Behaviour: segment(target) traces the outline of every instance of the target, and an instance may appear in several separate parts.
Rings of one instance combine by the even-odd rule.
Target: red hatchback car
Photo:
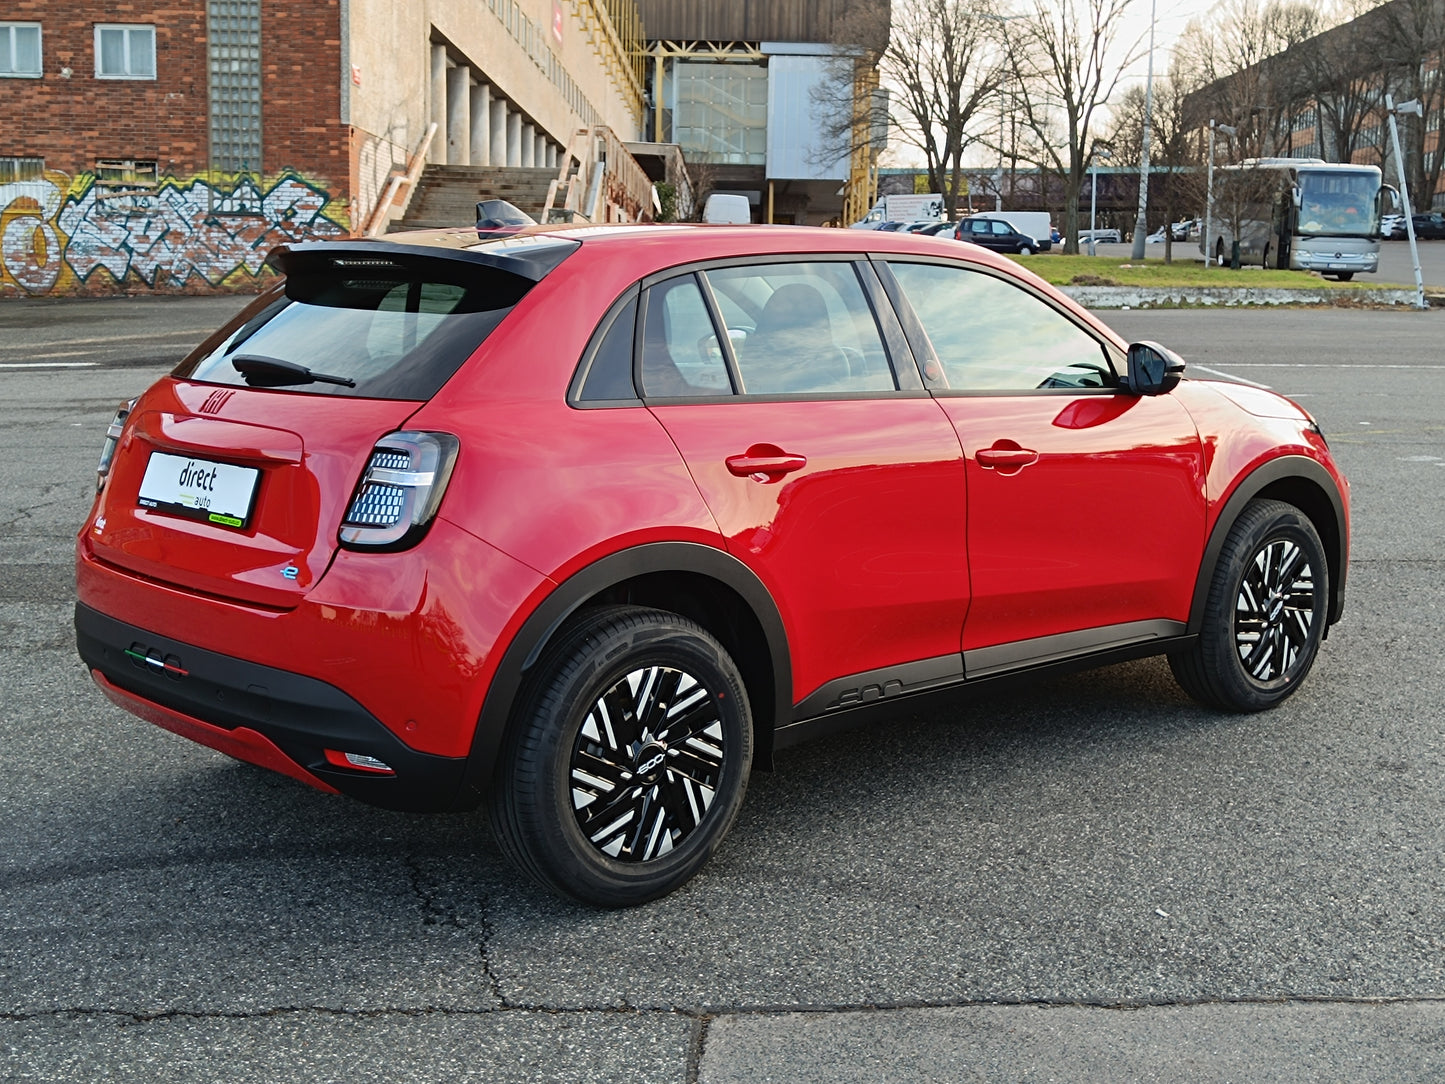
[[[486,803],[502,849],[541,883],[596,905],[633,905],[670,891],[698,871],[736,818],[750,772],[779,748],[898,699],[1044,669],[1165,653],[1185,690],[1231,711],[1270,708],[1298,687],[1342,606],[1348,547],[1348,490],[1313,419],[1290,401],[1255,387],[1180,379],[1184,363],[1159,345],[1126,344],[1079,306],[1002,257],[950,241],[843,229],[654,226],[541,229],[498,239],[464,229],[400,235],[396,240],[301,243],[272,256],[286,277],[116,416],[101,460],[98,498],[78,537],[78,650],[107,697],[148,721],[246,761],[391,809],[450,810]]]

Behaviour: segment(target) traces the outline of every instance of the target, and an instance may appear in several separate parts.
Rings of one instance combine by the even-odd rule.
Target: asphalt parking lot
[[[755,775],[738,825],[704,873],[671,897],[629,912],[591,912],[536,890],[501,861],[481,817],[396,815],[324,795],[183,741],[111,707],[91,685],[72,647],[71,541],[93,491],[95,457],[116,402],[139,391],[241,302],[222,299],[0,305],[0,736],[0,1080],[9,1081],[792,1081],[1437,1081],[1445,1077],[1445,680],[1438,649],[1445,629],[1445,424],[1440,409],[1445,313],[1344,310],[1106,312],[1120,333],[1175,346],[1197,374],[1269,384],[1315,412],[1353,485],[1354,541],[1346,609],[1304,689],[1266,716],[1221,716],[1186,699],[1161,660],[1145,660],[905,711],[879,725],[784,752],[774,773]],[[1120,538],[1120,560],[1149,538]]]

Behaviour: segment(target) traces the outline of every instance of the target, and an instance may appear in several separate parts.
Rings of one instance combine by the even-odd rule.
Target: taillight
[[[126,421],[138,400],[134,398],[120,404],[113,419],[107,428],[105,440],[97,467],[97,493],[104,488],[118,443]]]
[[[339,540],[343,546],[356,549],[399,550],[413,546],[424,536],[441,502],[459,451],[459,440],[450,434],[412,431],[389,434],[377,442],[340,527]]]

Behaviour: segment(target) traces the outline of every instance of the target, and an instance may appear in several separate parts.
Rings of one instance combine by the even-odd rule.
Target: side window
[[[725,323],[727,334],[735,353],[743,394],[829,394],[895,390],[896,385],[873,313],[853,265],[845,262],[801,262],[733,267],[705,273]]]
[[[994,235],[1010,235],[1013,231],[1007,222],[996,220],[991,221],[991,230]]]
[[[999,391],[1059,388],[1095,388],[1116,386],[1116,377],[1102,343],[1041,300],[1011,283],[987,274],[954,267],[897,262],[888,264],[918,317],[942,365],[950,388],[972,391]]]
[[[653,397],[686,397],[732,395],[732,387],[713,323],[696,278],[691,274],[656,285],[647,292],[641,371],[644,396]]]

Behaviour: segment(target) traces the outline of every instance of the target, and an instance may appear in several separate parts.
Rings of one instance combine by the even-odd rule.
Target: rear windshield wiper
[[[277,387],[316,383],[323,383],[355,388],[357,382],[346,377],[314,372],[305,366],[281,359],[251,354],[239,354],[230,359],[232,366],[245,377],[247,384],[260,387]]]

